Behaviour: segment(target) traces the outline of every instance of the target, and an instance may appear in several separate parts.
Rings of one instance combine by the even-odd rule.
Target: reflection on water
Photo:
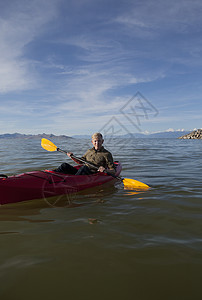
[[[201,155],[202,141],[136,139],[119,152],[117,147],[110,146],[116,160],[121,160],[123,167],[122,176],[139,180],[153,187],[149,190],[144,192],[124,188],[119,182],[114,186],[99,187],[67,196],[57,197],[0,206],[0,229],[1,247],[0,266],[1,286],[0,293],[1,299],[9,300],[40,299],[45,298],[54,299],[67,297],[71,299],[83,299],[91,297],[98,299],[128,299],[146,300],[150,299],[179,300],[201,299],[202,255],[202,203],[201,199],[202,189],[201,185],[202,161]],[[15,174],[31,170],[52,169],[69,158],[60,153],[50,153],[43,150],[38,140],[2,140],[0,147],[0,173]],[[88,141],[57,140],[56,144],[62,149],[74,152],[78,156],[83,154]]]

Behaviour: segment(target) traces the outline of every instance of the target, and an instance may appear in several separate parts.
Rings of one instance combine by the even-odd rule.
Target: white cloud
[[[50,0],[47,7],[47,1],[35,0],[30,2],[23,1],[17,2],[13,1],[9,6],[10,10],[0,14],[0,63],[1,67],[0,72],[0,93],[3,93],[21,90],[25,90],[29,88],[33,88],[36,83],[33,74],[32,63],[24,57],[25,52],[25,48],[36,36],[41,34],[43,27],[55,16],[54,7],[55,7],[54,2]]]
[[[196,1],[190,0],[177,0],[179,1],[171,0],[166,2],[160,0],[156,0],[152,2],[149,0],[147,0],[138,5],[134,3],[133,7],[128,11],[115,18],[114,21],[130,28],[137,29],[134,34],[138,33],[138,29],[142,29],[141,33],[144,33],[145,29],[149,31],[151,35],[156,33],[158,34],[163,31],[165,35],[165,30],[169,31],[174,30],[180,33],[185,33],[189,31],[192,27],[197,25],[201,20],[202,3],[200,0]]]
[[[34,118],[37,128],[48,128],[63,132],[64,127],[68,127],[71,119],[71,127],[77,128],[82,127],[87,133],[89,126],[93,127],[108,121],[109,116],[118,115],[121,107],[141,88],[146,97],[152,96],[160,113],[155,119],[144,120],[148,129],[151,123],[158,128],[162,126],[167,127],[180,128],[187,121],[194,122],[193,126],[197,126],[196,119],[200,119],[200,112],[190,111],[190,95],[193,89],[188,93],[187,81],[181,80],[179,87],[178,78],[188,70],[191,76],[195,71],[194,67],[201,63],[201,54],[202,44],[189,43],[186,34],[192,27],[196,41],[198,37],[197,33],[201,24],[201,1],[182,0],[167,2],[158,0],[130,1],[130,5],[122,4],[125,9],[112,9],[107,15],[112,17],[108,20],[103,11],[94,17],[90,11],[88,23],[86,13],[92,1],[71,1],[71,7],[63,0],[60,7],[64,9],[59,16],[57,11],[59,0],[11,0],[7,10],[0,10],[0,93],[14,92],[12,100],[8,101],[8,95],[2,95],[2,101],[0,109],[1,114],[21,119]],[[195,58],[195,65],[189,55],[185,58],[182,54],[183,51],[192,53]],[[38,61],[29,60],[29,49]],[[181,44],[175,34],[186,37]],[[179,69],[179,64],[186,64],[187,69]],[[150,40],[154,38],[159,39],[157,44]],[[43,34],[43,45],[38,44]],[[22,93],[29,89],[35,89],[28,93]],[[81,18],[75,18],[82,11]],[[50,24],[56,16],[56,22]],[[98,5],[95,0],[94,10]],[[177,96],[175,93],[178,86]],[[190,112],[186,114],[185,109]],[[161,110],[157,105],[162,106]]]
[[[172,132],[176,131],[172,128],[170,128],[165,131],[167,132]]]
[[[156,80],[161,79],[165,76],[164,71],[156,69],[148,70],[142,70],[136,57],[137,53],[134,49],[125,49],[122,44],[106,38],[98,38],[92,34],[79,34],[70,38],[60,39],[55,42],[61,45],[70,45],[79,48],[79,53],[76,58],[83,63],[79,66],[73,66],[71,70],[67,65],[58,65],[57,72],[64,76],[57,91],[58,99],[68,99],[68,102],[80,101],[80,105],[91,108],[91,107],[96,108],[95,102],[97,106],[100,110],[99,102],[102,102],[102,107],[109,102],[113,101],[112,94],[122,88],[126,89],[139,83],[151,82]],[[52,60],[51,64],[57,66]]]

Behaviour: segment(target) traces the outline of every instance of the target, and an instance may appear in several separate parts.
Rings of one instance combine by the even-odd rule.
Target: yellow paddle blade
[[[44,138],[42,138],[41,141],[41,145],[45,150],[50,151],[55,151],[57,150],[57,146],[55,145],[50,141]]]
[[[123,181],[124,187],[131,189],[137,189],[146,190],[150,188],[148,185],[136,180],[128,178],[124,178]]]

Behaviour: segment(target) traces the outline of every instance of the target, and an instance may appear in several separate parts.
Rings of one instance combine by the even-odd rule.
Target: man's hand
[[[69,155],[70,159],[73,154],[72,152],[68,152],[67,155],[68,157]]]
[[[101,165],[98,169],[99,172],[104,172],[105,170],[106,169],[102,166]]]

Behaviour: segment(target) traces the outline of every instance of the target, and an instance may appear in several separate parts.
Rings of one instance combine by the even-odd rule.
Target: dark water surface
[[[202,165],[202,140],[146,139],[136,139],[128,142],[104,145],[114,153],[114,158],[121,161],[123,166],[122,176],[137,179],[152,186],[151,190],[144,192],[123,189],[120,184],[113,187],[93,189],[71,197],[61,205],[43,200],[26,202],[13,205],[0,206],[0,300],[47,299],[125,299],[146,300],[150,299],[177,300],[202,300],[202,187],[201,183]],[[39,140],[2,140],[0,146],[1,173],[9,175],[32,170],[52,168],[57,166],[67,158],[61,153],[50,153],[41,148]],[[73,151],[75,155],[81,155],[88,147],[87,141],[71,140],[57,140],[58,146],[65,150]]]

